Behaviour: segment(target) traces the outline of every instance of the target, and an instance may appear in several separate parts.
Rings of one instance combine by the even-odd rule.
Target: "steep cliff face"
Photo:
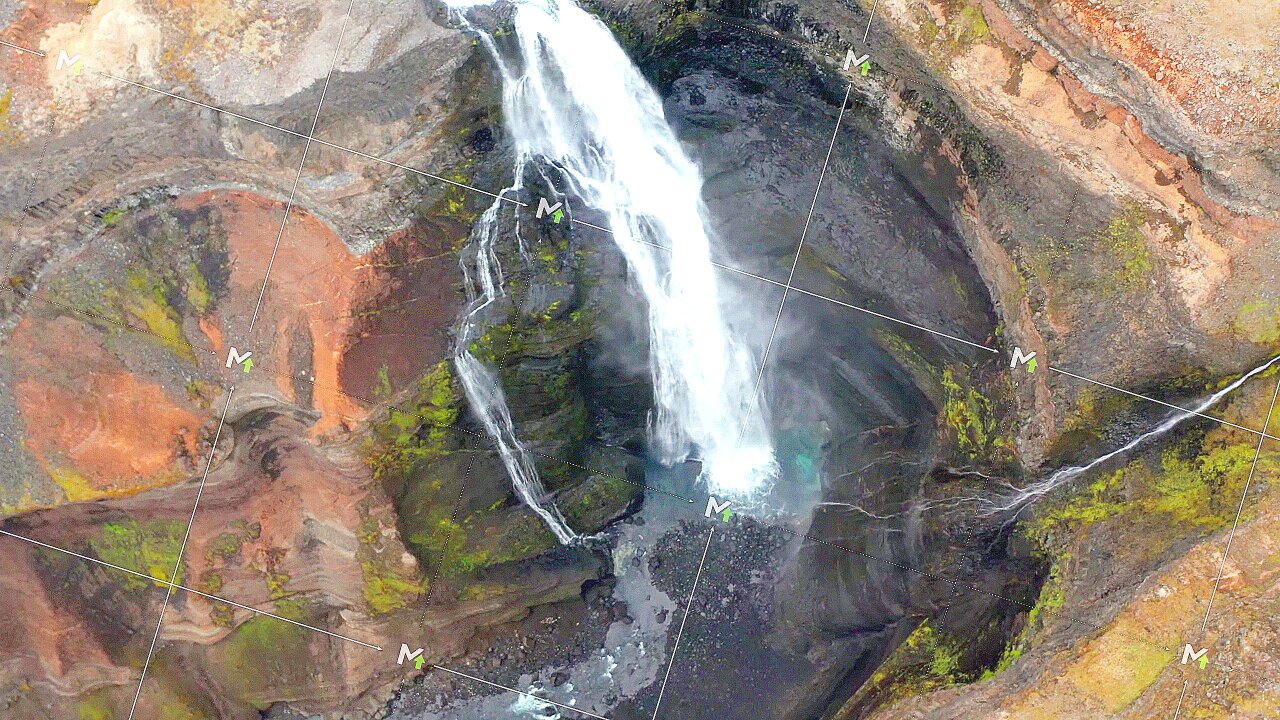
[[[1271,148],[1275,138],[1271,68],[1240,66],[1241,42],[1255,41],[1263,57],[1275,47],[1259,40],[1274,30],[1274,7],[1200,9],[1209,25],[1264,25],[1189,43],[1176,32],[1186,7],[1141,8],[1120,3],[889,2],[879,2],[869,44],[861,42],[871,3],[852,10],[831,4],[711,6],[725,20],[745,24],[764,37],[794,39],[836,61],[849,46],[872,54],[873,71],[854,80],[854,92],[881,111],[882,132],[955,169],[959,200],[949,207],[1000,315],[1005,342],[1039,352],[1051,365],[1112,384],[1190,401],[1225,377],[1258,364],[1277,348],[1273,251],[1277,241]],[[1003,658],[965,638],[977,617],[965,594],[921,625],[839,717],[863,717],[889,703],[878,717],[1146,717],[1172,713],[1184,678],[1177,657],[1184,642],[1195,642],[1245,483],[1259,493],[1246,499],[1243,533],[1265,527],[1265,488],[1275,472],[1269,444],[1253,468],[1256,436],[1221,432],[1206,424],[1118,469],[1109,468],[1029,510],[1010,552],[1040,559],[1050,571],[1035,610],[1020,616]],[[1039,374],[1014,383],[1022,422],[1017,435],[1020,460],[1032,472],[1121,442],[1160,417],[1138,403],[1060,376]],[[1187,702],[1202,712],[1260,716],[1268,705],[1264,680],[1231,664],[1235,683],[1214,674],[1191,676]],[[1228,592],[1209,618],[1209,631],[1232,656],[1233,632],[1252,640],[1260,668],[1270,666],[1269,623],[1248,624],[1252,606]],[[1266,426],[1270,383],[1256,380],[1238,391],[1224,415],[1252,429]],[[1268,597],[1271,583],[1246,550],[1234,550],[1222,584]]]
[[[796,94],[830,98],[832,87],[804,80],[807,61],[821,78],[851,48],[872,54],[872,71],[852,78],[854,96],[876,113],[871,128],[922,158],[926,175],[954,192],[945,203],[1000,315],[1002,342],[1037,352],[1055,367],[1178,402],[1191,402],[1228,376],[1263,362],[1277,347],[1273,249],[1279,239],[1274,204],[1274,67],[1241,59],[1275,53],[1275,8],[1258,4],[1209,9],[1189,4],[964,2],[901,3],[890,1],[850,8],[833,3],[706,3],[680,7],[628,6],[655,35],[683,33],[695,47],[693,70],[641,40],[632,40],[659,83],[671,82],[672,110],[692,122],[691,140],[725,130],[714,118],[724,94],[705,78],[722,53],[736,58],[735,78],[766,85],[783,76]],[[840,717],[862,717],[897,699],[984,679],[979,685],[893,706],[882,717],[975,717],[1001,709],[1011,717],[1095,716],[1166,708],[1167,686],[1181,683],[1171,654],[1195,638],[1216,568],[1199,577],[1189,570],[1191,557],[1220,555],[1246,482],[1264,487],[1275,471],[1268,445],[1252,468],[1257,436],[1219,432],[1208,425],[1176,436],[1120,469],[1105,469],[1031,509],[1008,550],[1047,569],[1049,577],[1034,611],[1017,615],[1005,651],[973,642],[972,629],[987,622],[967,591],[938,606],[865,688],[840,711]],[[1120,443],[1159,420],[1159,410],[1063,376],[1041,373],[1015,381],[1018,456],[1029,474]],[[1269,387],[1260,379],[1231,396],[1225,416],[1250,428],[1264,427]],[[1230,701],[1216,679],[1204,683],[1210,699],[1247,716],[1266,706],[1259,676],[1245,674]],[[970,509],[949,521],[989,538],[990,526]],[[751,49],[760,41],[774,46],[773,64],[759,71]],[[999,490],[979,483],[964,491],[944,486],[925,490],[951,497]],[[1228,600],[1214,611],[1225,629],[1242,621]],[[925,307],[898,307],[908,317],[940,320]],[[1079,686],[1047,681],[1069,665]],[[1183,32],[1200,20],[1223,33]],[[1127,614],[1154,609],[1136,630]],[[1266,595],[1267,581],[1240,583]],[[1264,510],[1250,497],[1244,518]],[[1257,660],[1265,667],[1272,651],[1262,646]],[[1176,609],[1154,601],[1177,596]],[[1269,634],[1264,623],[1243,635]]]
[[[1149,4],[1129,1],[1045,3],[1014,1],[995,5],[1044,52],[1066,64],[1084,90],[1103,100],[1103,108],[1119,104],[1141,124],[1141,131],[1173,157],[1165,160],[1175,164],[1172,181],[1189,174],[1188,182],[1203,184],[1203,191],[1193,187],[1185,190],[1207,206],[1220,205],[1241,216],[1276,220],[1278,187],[1273,145],[1277,132],[1276,59],[1279,17],[1275,5],[1257,0],[1216,7],[1175,0]]]
[[[429,660],[504,663],[496,635],[578,612],[583,591],[611,569],[588,550],[564,550],[510,494],[503,468],[468,415],[447,358],[463,283],[457,256],[485,199],[438,180],[500,188],[508,181],[494,78],[466,38],[414,3],[378,4],[350,28],[316,136],[361,154],[306,140],[260,124],[174,102],[90,72],[83,79],[56,71],[59,50],[84,53],[88,69],[159,83],[305,133],[331,57],[299,48],[334,43],[346,3],[101,1],[13,8],[4,37],[50,54],[4,56],[0,120],[9,293],[0,293],[0,456],[5,529],[164,579],[174,566],[206,461],[213,463],[180,571],[183,585],[381,645],[427,644]],[[1280,338],[1277,244],[1275,9],[1258,0],[1209,9],[1186,2],[883,1],[851,3],[600,4],[666,98],[668,116],[704,169],[724,262],[781,283],[802,233],[808,239],[795,280],[814,291],[977,341],[1036,350],[1050,365],[1181,403],[1275,351]],[[768,382],[829,390],[830,408],[793,400],[776,408],[794,445],[827,443],[796,430],[831,412],[865,433],[830,442],[827,473],[861,482],[831,485],[811,526],[822,537],[931,572],[929,580],[844,551],[809,546],[772,578],[789,604],[775,615],[763,591],[752,609],[788,642],[758,652],[809,654],[777,710],[784,717],[1160,717],[1183,711],[1266,718],[1279,704],[1266,682],[1280,658],[1274,630],[1274,446],[1253,466],[1254,435],[1206,424],[1028,510],[1016,534],[965,509],[897,519],[906,506],[949,507],[1015,479],[1128,438],[1158,417],[1141,405],[1045,372],[1010,380],[959,346],[861,322],[817,302],[802,307]],[[541,471],[574,529],[591,533],[634,507],[648,394],[640,326],[617,254],[531,217],[533,257],[506,253],[512,288],[473,351],[496,366]],[[5,539],[2,702],[13,716],[105,717],[128,706],[167,587]],[[251,717],[281,702],[315,713],[373,714],[404,673],[353,645],[181,590],[170,604],[141,717]],[[1223,416],[1246,427],[1264,427],[1274,373],[1241,388]],[[1220,587],[1213,582],[1245,484],[1253,486]],[[1212,646],[1213,666],[1199,673],[1177,663],[1182,642]],[[518,642],[512,657],[586,647],[572,632],[556,630],[549,650]],[[872,53],[870,72],[841,76],[837,65],[849,46]],[[690,667],[715,674],[717,639],[706,633]],[[256,351],[251,373],[224,368],[230,346]],[[848,460],[878,453],[900,457],[870,473]],[[841,111],[847,124],[826,167],[820,158]],[[820,171],[829,191],[806,217]],[[842,503],[884,522],[849,522]],[[784,543],[755,538],[771,558]],[[728,624],[711,604],[699,619]]]
[[[0,358],[4,472],[0,488],[5,530],[159,579],[153,582],[6,537],[3,584],[10,589],[1,705],[14,717],[121,717],[128,713],[178,555],[180,588],[170,600],[137,717],[254,717],[279,702],[312,712],[374,713],[403,675],[393,656],[249,611],[249,607],[394,650],[403,641],[427,645],[433,662],[484,650],[475,637],[536,607],[575,599],[605,571],[600,558],[585,549],[554,551],[554,563],[529,564],[556,546],[538,519],[513,497],[504,468],[465,408],[450,362],[453,326],[464,299],[459,254],[486,199],[461,187],[506,185],[494,85],[468,40],[409,3],[353,15],[312,146],[293,132],[308,132],[333,53],[302,53],[300,47],[335,46],[348,2],[319,7],[235,1],[213,6],[104,2],[19,8],[5,38],[84,55],[84,71],[71,76],[28,55],[5,57],[6,174],[4,345]],[[643,376],[600,371],[583,350],[616,305],[617,257],[579,263],[583,251],[551,233],[513,283],[517,303],[484,340],[516,398],[516,414],[570,523],[590,534],[625,512],[637,493],[635,460],[588,430],[587,414],[611,418],[611,442],[635,441],[648,404]],[[241,118],[217,114],[112,80],[98,71],[174,88],[203,102],[235,105]],[[230,348],[253,352],[253,366],[226,367]],[[228,35],[262,42],[225,47]]]

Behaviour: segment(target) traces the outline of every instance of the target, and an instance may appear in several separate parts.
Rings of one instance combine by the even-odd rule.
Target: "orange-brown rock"
[[[53,319],[25,318],[13,333],[10,350],[18,378],[13,388],[26,432],[27,446],[47,472],[62,486],[69,501],[82,501],[127,494],[176,481],[192,469],[199,430],[209,416],[163,385],[138,377],[101,346],[101,336],[73,318],[59,317]]]

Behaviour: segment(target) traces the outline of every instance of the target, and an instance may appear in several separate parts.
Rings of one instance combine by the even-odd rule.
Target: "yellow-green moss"
[[[389,411],[387,418],[374,426],[375,444],[369,458],[370,464],[378,478],[391,471],[410,472],[415,464],[436,459],[447,452],[452,425],[457,421],[460,405],[460,395],[448,361],[442,361],[420,379],[412,410],[408,412],[393,408]]]
[[[626,506],[639,492],[638,486],[613,477],[599,475],[589,478],[580,498],[560,509],[569,525],[586,533],[594,532],[606,518]]]
[[[941,382],[945,395],[943,418],[948,428],[954,433],[958,450],[969,459],[977,461],[991,460],[1006,444],[1004,440],[997,436],[998,426],[994,417],[990,400],[972,386],[962,386],[957,381],[953,369],[948,368],[943,371]]]
[[[449,539],[450,550],[445,556],[444,572],[449,576],[458,577],[472,574],[484,568],[531,558],[554,547],[556,543],[555,537],[539,518],[530,514],[516,517],[505,523],[494,534],[468,533],[468,529],[475,527],[480,521],[479,516],[469,517]]]
[[[242,520],[237,520],[230,524],[231,530],[215,536],[206,548],[205,555],[206,562],[210,564],[217,562],[226,563],[240,553],[243,546],[246,542],[258,539],[261,535],[262,528],[261,523]]]
[[[68,501],[74,503],[95,500],[104,496],[104,492],[91,484],[86,476],[75,468],[67,467],[56,467],[49,470],[50,476],[63,490]]]
[[[430,216],[451,218],[468,227],[472,225],[479,214],[474,208],[474,203],[469,203],[470,193],[463,185],[473,184],[472,172],[475,165],[475,159],[468,156],[444,173],[444,177],[454,183],[446,186],[443,197],[425,212]]]
[[[1170,450],[1162,456],[1162,470],[1155,479],[1155,496],[1146,500],[1144,504],[1149,511],[1165,515],[1175,522],[1205,529],[1215,529],[1224,525],[1234,515],[1236,498],[1240,496],[1258,449],[1248,442],[1213,449],[1190,460],[1183,460]],[[1274,453],[1264,452],[1259,458],[1259,467],[1275,467]]]
[[[388,400],[394,395],[394,389],[391,382],[388,366],[384,364],[379,368],[378,379],[378,385],[374,391],[375,399],[381,402]]]
[[[1106,663],[1106,673],[1073,673],[1070,679],[1100,699],[1111,713],[1118,713],[1139,698],[1159,677],[1164,670],[1176,658],[1174,653],[1152,643],[1144,642],[1132,642],[1124,645],[1117,654]]]
[[[1111,290],[1138,291],[1148,287],[1155,264],[1154,258],[1147,245],[1146,238],[1141,228],[1147,222],[1148,214],[1144,208],[1134,203],[1127,203],[1121,213],[1110,221],[1100,237],[1103,249],[1109,253],[1115,264],[1109,274],[1112,281],[1105,287]]]
[[[80,699],[77,703],[76,710],[78,720],[116,720],[117,714],[108,692],[106,689],[93,692]]]
[[[22,138],[22,132],[13,126],[10,113],[14,96],[14,90],[10,88],[0,95],[0,144],[11,145],[19,143]]]
[[[206,551],[206,557],[210,559],[219,558],[228,559],[236,555],[240,550],[245,540],[237,533],[222,533],[214,538],[210,543]]]
[[[266,573],[266,579],[268,591],[268,597],[274,600],[278,600],[287,597],[289,593],[287,588],[287,584],[291,578],[289,574],[269,569]]]
[[[462,591],[459,598],[464,601],[472,601],[485,600],[501,596],[513,591],[511,587],[507,585],[495,583],[474,582],[467,585]]]
[[[182,322],[179,314],[169,301],[169,287],[164,283],[151,278],[149,274],[141,270],[130,270],[128,278],[128,286],[131,291],[123,301],[124,308],[144,323],[150,332],[161,340],[164,345],[182,358],[194,361],[195,355],[182,330]]]
[[[1039,542],[1042,547],[1052,546],[1055,538],[1074,533],[1123,512],[1127,506],[1124,498],[1118,495],[1125,476],[1135,466],[1130,466],[1100,478],[1065,503],[1044,507],[1026,525],[1028,535]]]
[[[890,702],[923,694],[967,682],[969,678],[961,667],[961,641],[938,630],[930,622],[926,621],[919,625],[895,652],[894,658],[891,662],[892,672],[877,673],[872,679],[873,684],[885,686]]]
[[[940,26],[934,19],[930,12],[922,12],[920,17],[919,34],[923,45],[932,49],[944,65],[976,43],[990,36],[989,26],[980,7],[965,0],[948,0],[944,6],[947,17],[945,26]]]
[[[1268,300],[1258,300],[1243,305],[1237,314],[1233,324],[1235,331],[1256,344],[1270,346],[1280,342],[1280,303]]]
[[[1131,405],[1134,401],[1129,396],[1113,392],[1102,392],[1091,386],[1085,386],[1076,393],[1076,413],[1065,418],[1064,427],[1069,430],[1083,429],[1092,431]]]
[[[173,701],[163,703],[161,709],[165,720],[205,720],[205,716],[196,713],[192,708],[181,702]]]
[[[99,538],[89,541],[94,553],[103,561],[152,576],[157,587],[166,587],[177,563],[186,527],[183,523],[175,521],[153,521],[142,523],[131,521],[104,523]],[[147,580],[130,575],[122,578],[123,586],[132,591],[143,591],[147,586]],[[183,570],[179,567],[178,576],[173,582],[181,583]]]
[[[201,574],[197,589],[201,592],[208,594],[215,594],[221,591],[223,584],[223,577],[219,572],[213,571],[207,571]]]
[[[210,400],[216,387],[202,379],[196,378],[185,383],[184,388],[190,400],[203,408],[208,408]]]
[[[110,228],[114,227],[120,223],[127,213],[127,210],[123,208],[114,208],[104,213],[102,217],[102,222],[105,227]]]
[[[1234,516],[1236,499],[1240,496],[1257,448],[1246,442],[1211,448],[1187,460],[1172,449],[1163,453],[1159,466],[1154,468],[1139,460],[1100,478],[1069,500],[1043,509],[1025,525],[1029,535],[1047,549],[1058,545],[1056,538],[1064,538],[1110,518],[1137,511],[1145,521],[1158,517],[1170,527],[1212,531],[1225,525]],[[1277,465],[1277,454],[1265,451],[1258,460],[1263,473]]]
[[[234,627],[234,611],[232,606],[215,601],[210,609],[210,617],[215,626],[226,628]]]
[[[1064,566],[1070,558],[1070,554],[1063,554],[1058,557],[1041,587],[1037,602],[1027,616],[1026,623],[1018,636],[1007,645],[1000,659],[995,666],[984,671],[980,679],[984,680],[1005,670],[1023,654],[1031,638],[1065,603],[1066,581]]]
[[[207,313],[212,303],[213,296],[207,280],[195,262],[189,263],[186,291],[186,297],[188,302],[198,315],[202,316]]]
[[[981,40],[990,34],[988,24],[980,7],[970,4],[965,4],[957,14],[952,24],[951,37],[953,42],[959,45],[969,45]]]
[[[509,356],[521,354],[523,348],[522,335],[511,323],[492,326],[480,337],[473,341],[468,349],[472,355],[483,362],[493,364],[504,360]]]
[[[363,594],[373,615],[384,614],[407,607],[410,603],[426,591],[426,583],[406,579],[382,562],[375,560],[369,560],[361,563],[364,580]]]
[[[275,700],[290,693],[290,688],[303,686],[308,682],[311,663],[309,643],[314,634],[308,629],[266,616],[257,616],[245,622],[236,629],[209,654],[211,671],[230,696],[238,698],[263,711]]]

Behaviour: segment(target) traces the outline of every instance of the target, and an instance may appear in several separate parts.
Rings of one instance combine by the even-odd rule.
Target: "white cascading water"
[[[702,479],[713,494],[745,499],[767,488],[779,471],[767,425],[767,413],[755,391],[755,361],[750,352],[733,338],[722,313],[698,168],[685,154],[665,118],[660,100],[603,23],[568,0],[513,0],[512,12],[514,63],[508,63],[490,35],[469,25],[492,54],[504,81],[503,111],[515,152],[514,185],[502,193],[519,192],[526,168],[545,161],[559,168],[568,182],[567,194],[602,214],[648,306],[651,375],[656,399],[649,426],[651,444],[665,463],[676,463],[692,455],[702,461]],[[494,249],[501,201],[495,201],[478,224],[473,240],[478,253],[473,270],[480,285],[462,321],[455,363],[471,405],[496,441],[519,496],[542,517],[564,543],[576,537],[553,507],[542,506],[545,492],[524,447],[517,437],[497,378],[468,351],[481,329],[479,313],[504,292]],[[456,10],[483,4],[469,0],[447,0]]]
[[[465,258],[462,263],[469,302],[462,316],[457,333],[454,364],[471,408],[479,418],[494,441],[518,497],[542,519],[562,544],[572,544],[580,537],[569,527],[554,504],[546,502],[546,490],[539,477],[529,452],[516,433],[513,420],[498,377],[470,352],[470,345],[484,333],[484,313],[503,293],[503,276],[494,249],[499,230],[498,213],[500,200],[483,213],[472,234],[472,244],[476,255],[473,268],[468,268]],[[503,194],[518,189],[518,185],[504,190]]]
[[[1046,478],[1024,489],[1018,489],[1014,494],[1000,498],[987,506],[985,514],[992,516],[1022,509],[1031,503],[1094,468],[1154,438],[1165,434],[1178,425],[1204,412],[1253,377],[1263,372],[1280,360],[1279,356],[1252,370],[1209,397],[1193,408],[1191,412],[1177,411],[1151,430],[1136,437],[1121,447],[1105,454],[1084,465],[1061,468]]]

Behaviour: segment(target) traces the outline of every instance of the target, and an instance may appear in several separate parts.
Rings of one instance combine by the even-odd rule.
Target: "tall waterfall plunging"
[[[521,190],[525,170],[541,161],[556,166],[567,180],[566,195],[602,214],[648,306],[650,367],[656,403],[649,421],[650,445],[664,463],[675,463],[694,456],[702,462],[702,478],[712,493],[742,498],[767,488],[778,472],[765,407],[755,391],[756,358],[732,334],[723,315],[711,253],[711,235],[701,195],[702,180],[697,166],[686,156],[665,118],[660,99],[601,22],[568,0],[514,0],[511,21],[514,29],[507,60],[492,36],[467,24],[491,53],[502,77],[504,117],[515,151],[514,185],[501,193],[507,199]],[[455,362],[471,405],[496,441],[519,496],[544,519],[564,543],[575,537],[557,511],[541,505],[545,492],[523,445],[516,436],[497,377],[468,351],[480,330],[478,314],[505,291],[494,251],[500,211],[519,208],[499,199],[483,215],[474,232],[475,265],[466,271],[473,295],[460,324]],[[480,4],[466,0],[449,0],[458,9]]]

